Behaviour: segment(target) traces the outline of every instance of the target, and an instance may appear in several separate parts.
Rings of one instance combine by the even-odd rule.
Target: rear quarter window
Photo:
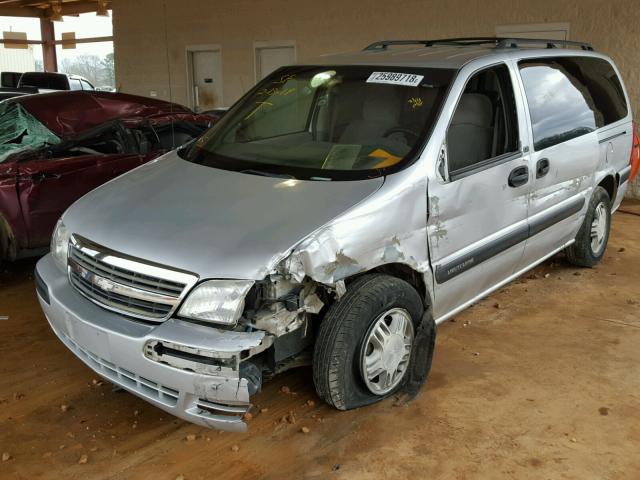
[[[591,57],[578,57],[572,59],[567,64],[567,69],[575,71],[575,75],[586,87],[590,92],[592,97],[599,112],[602,116],[603,126],[609,125],[626,117],[628,113],[627,105],[621,81],[610,63],[603,59]]]
[[[626,101],[621,83],[609,61],[593,57],[561,57],[553,58],[529,59],[519,62],[519,66],[531,117],[535,149],[540,150],[596,130],[626,117],[628,112]]]

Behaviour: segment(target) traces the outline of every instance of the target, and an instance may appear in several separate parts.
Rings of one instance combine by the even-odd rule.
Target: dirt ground
[[[640,480],[640,243],[640,204],[626,203],[623,208],[630,213],[617,213],[604,264],[594,269],[577,269],[568,265],[560,255],[440,327],[432,373],[420,396],[408,405],[398,405],[391,399],[375,406],[348,412],[333,411],[315,396],[309,368],[288,372],[268,384],[254,400],[259,409],[246,434],[219,433],[180,421],[125,392],[114,392],[61,345],[49,328],[36,301],[31,274],[35,261],[15,263],[0,278],[0,315],[10,316],[0,324],[0,478],[99,479],[337,479],[612,479]],[[292,411],[296,423],[280,421]]]

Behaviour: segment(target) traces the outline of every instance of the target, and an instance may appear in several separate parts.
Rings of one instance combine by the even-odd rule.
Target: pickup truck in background
[[[95,87],[86,79],[80,76],[61,73],[43,72],[24,72],[21,76],[16,87],[20,88],[29,87],[38,89],[39,93],[43,93],[55,91],[96,91]]]
[[[34,87],[24,87],[20,88],[18,87],[22,73],[16,72],[2,72],[0,75],[0,102],[7,99],[30,94],[39,93],[39,89]]]
[[[21,77],[23,73],[17,72],[2,72],[0,75],[0,86],[3,88],[17,88]]]

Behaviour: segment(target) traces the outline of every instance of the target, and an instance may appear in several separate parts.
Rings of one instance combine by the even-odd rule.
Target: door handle
[[[519,187],[528,183],[529,177],[529,170],[527,166],[522,166],[516,168],[512,170],[508,178],[508,185],[513,188]]]
[[[549,173],[550,169],[550,162],[547,158],[543,158],[538,161],[536,165],[536,177],[537,179],[541,178],[545,176]]]
[[[41,173],[37,173],[30,175],[31,179],[34,183],[38,183],[44,181],[42,180],[51,179],[59,179],[62,175],[48,172],[39,172]]]

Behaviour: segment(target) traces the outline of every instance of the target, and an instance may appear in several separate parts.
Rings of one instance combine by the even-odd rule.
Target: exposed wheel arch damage
[[[374,192],[367,200],[356,205],[317,229],[288,250],[275,255],[264,281],[257,282],[253,294],[248,295],[246,317],[251,327],[263,330],[273,339],[273,345],[258,358],[252,356],[251,361],[257,362],[275,373],[304,362],[311,364],[310,348],[315,342],[319,327],[327,321],[326,315],[362,277],[374,275],[390,276],[407,282],[416,292],[422,303],[421,310],[428,313],[427,323],[420,317],[417,341],[424,354],[416,357],[405,387],[400,392],[412,398],[426,378],[432,353],[435,328],[429,307],[432,303],[432,275],[429,261],[426,224],[427,212],[426,179],[410,169],[385,179],[388,188]],[[422,183],[418,188],[407,188],[405,174],[411,183]],[[377,221],[382,213],[391,220],[382,225]]]
[[[431,306],[432,300],[425,281],[423,274],[412,268],[408,265],[400,263],[392,263],[388,264],[382,265],[371,270],[370,273],[382,273],[399,278],[407,282],[414,287],[421,297],[426,308]]]
[[[342,283],[349,283],[351,279],[368,272],[386,273],[406,280],[417,290],[428,305],[433,297],[426,224],[427,212],[426,179],[413,167],[385,179],[385,189],[380,189],[371,195],[366,201],[356,205],[327,224],[321,227],[293,247],[276,267],[278,272],[299,282],[307,277],[320,284],[334,289]],[[383,216],[390,220],[381,225],[378,219]]]
[[[614,202],[617,192],[618,183],[613,175],[608,175],[600,181],[598,185],[599,186],[603,187],[608,194],[611,201]]]

